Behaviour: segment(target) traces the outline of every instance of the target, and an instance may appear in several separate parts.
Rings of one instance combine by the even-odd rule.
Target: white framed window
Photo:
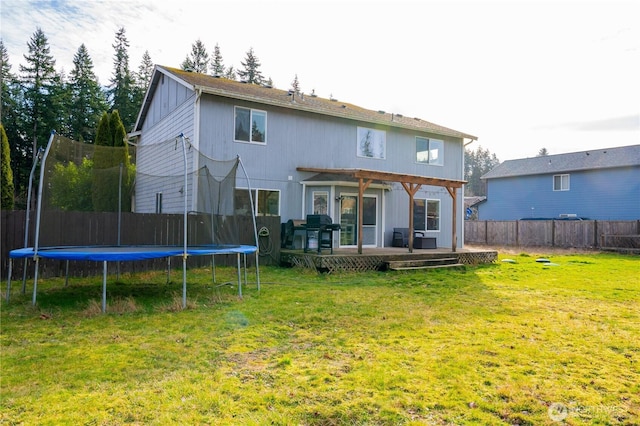
[[[556,191],[569,191],[570,187],[570,175],[568,174],[561,174],[559,175],[554,175],[553,178],[553,190]]]
[[[386,155],[386,131],[378,130],[368,128],[358,127],[357,130],[357,156],[360,157],[380,159],[385,159]]]
[[[414,230],[435,231],[440,231],[440,200],[434,199],[414,199],[414,210],[413,214],[414,220]]]
[[[444,165],[444,143],[442,140],[425,138],[423,137],[416,137],[416,162],[421,163],[435,165]]]
[[[267,126],[267,112],[264,111],[246,108],[235,106],[234,139],[237,142],[266,144]]]
[[[280,216],[280,190],[254,189],[251,194],[253,199],[256,216]],[[250,215],[252,212],[249,194],[249,190],[245,188],[236,188],[234,194],[235,212],[239,215]]]

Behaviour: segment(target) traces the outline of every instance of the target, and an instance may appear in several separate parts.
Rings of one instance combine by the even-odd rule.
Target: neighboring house
[[[156,66],[132,135],[141,146],[184,134],[195,147],[206,155],[218,159],[231,159],[239,156],[249,176],[258,215],[277,215],[283,223],[290,219],[304,219],[307,214],[328,214],[342,229],[334,234],[334,247],[382,247],[391,245],[393,227],[409,227],[409,212],[412,198],[414,228],[424,230],[429,237],[436,237],[438,246],[456,246],[456,238],[462,244],[464,204],[461,200],[463,192],[464,144],[476,137],[416,118],[366,109],[334,99],[324,99],[311,94],[280,90],[162,66]],[[246,180],[238,175],[235,196],[236,211],[247,211],[248,193]],[[154,158],[155,169],[180,168],[183,164],[167,164],[165,158]],[[153,212],[155,207],[137,201],[136,212]],[[165,205],[170,205],[171,194],[164,194]],[[361,194],[363,210],[360,215],[357,205]]]
[[[571,153],[505,161],[483,176],[487,184],[487,200],[479,205],[479,220],[515,220],[529,218],[586,218],[594,220],[635,220],[640,218],[640,145],[633,145]]]

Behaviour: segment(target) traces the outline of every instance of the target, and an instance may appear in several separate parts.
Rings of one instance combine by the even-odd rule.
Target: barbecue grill
[[[330,216],[326,215],[317,215],[307,215],[304,226],[306,233],[305,237],[304,252],[307,252],[311,250],[316,250],[320,254],[323,248],[330,249],[331,254],[333,254],[333,232],[340,230],[340,224],[333,224]]]

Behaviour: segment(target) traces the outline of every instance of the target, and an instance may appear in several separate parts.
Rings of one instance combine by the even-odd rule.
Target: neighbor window
[[[266,143],[266,131],[267,113],[263,111],[239,107],[235,107],[235,134],[234,139],[237,141],[253,143]]]
[[[280,191],[272,190],[259,189],[257,190],[253,190],[251,194],[253,199],[256,216],[279,216],[279,211]],[[248,189],[236,188],[234,198],[236,214],[243,215],[250,215],[252,212],[250,199]]]
[[[435,165],[443,165],[443,151],[444,143],[442,140],[425,138],[421,137],[416,137],[416,162]]]
[[[553,190],[556,191],[568,191],[570,186],[569,184],[570,180],[569,178],[570,174],[562,174],[560,175],[554,175],[553,178]]]
[[[414,199],[414,211],[413,215],[414,219],[414,230],[439,231],[440,229],[440,200],[436,200]]]

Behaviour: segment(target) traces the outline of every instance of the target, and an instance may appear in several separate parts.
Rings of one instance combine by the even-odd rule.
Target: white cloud
[[[73,56],[82,42],[87,46],[102,84],[107,84],[112,75],[114,35],[119,27],[126,27],[131,69],[136,70],[146,49],[155,63],[177,67],[190,51],[192,42],[201,39],[210,52],[218,42],[226,64],[238,68],[250,46],[254,48],[266,77],[271,77],[278,88],[287,89],[297,73],[302,89],[372,109],[414,116],[478,136],[482,146],[497,154],[501,160],[534,155],[543,145],[556,154],[589,143],[587,149],[640,143],[640,131],[617,132],[614,138],[586,138],[584,130],[561,128],[560,124],[595,122],[639,114],[640,90],[640,24],[637,19],[635,1],[491,1],[473,2],[451,1],[252,1],[248,2],[183,0],[175,2],[142,0],[120,1],[59,0],[53,1],[4,0],[0,3],[1,33],[15,73],[27,50],[27,43],[38,25],[46,34],[58,67],[70,72]]]

